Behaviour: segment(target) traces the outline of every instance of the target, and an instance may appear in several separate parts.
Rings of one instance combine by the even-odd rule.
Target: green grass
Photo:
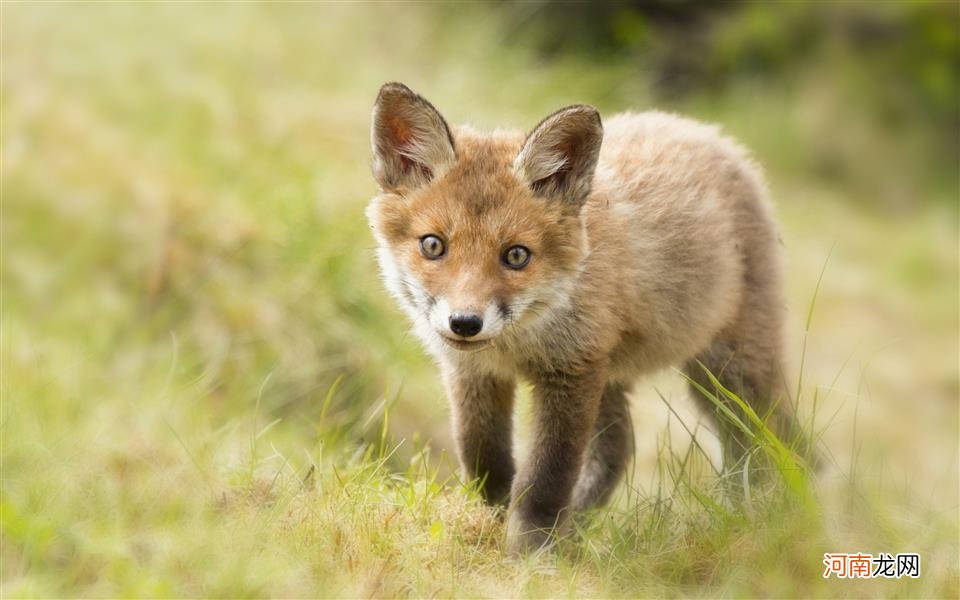
[[[662,106],[719,122],[750,146],[768,170],[789,261],[790,345],[797,366],[805,347],[801,413],[826,449],[826,469],[814,477],[756,420],[743,423],[762,439],[757,456],[776,476],[748,488],[748,501],[733,501],[711,466],[716,439],[698,434],[705,453],[689,442],[697,423],[680,378],[667,373],[640,385],[636,394],[637,463],[609,510],[596,515],[552,554],[520,561],[502,553],[503,524],[454,473],[443,395],[435,373],[379,282],[362,208],[374,190],[368,167],[368,111],[380,83],[399,79],[424,93],[454,122],[527,128],[561,104],[592,101],[604,114],[655,104],[654,84],[627,60],[566,57],[546,62],[510,33],[518,14],[468,6],[31,4],[2,4],[2,260],[0,579],[3,596],[863,596],[956,597],[958,593],[958,273],[955,166],[945,171],[918,128],[901,137],[831,82],[844,80],[857,57],[818,63],[783,86],[741,80],[722,93],[699,94]],[[924,576],[919,580],[823,581],[823,552],[921,552]],[[826,159],[849,165],[826,176],[817,168]]]

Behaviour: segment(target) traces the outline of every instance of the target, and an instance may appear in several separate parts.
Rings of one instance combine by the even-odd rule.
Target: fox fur
[[[761,173],[742,148],[713,126],[661,112],[623,113],[602,121],[596,108],[584,105],[566,107],[547,117],[527,134],[512,131],[480,132],[468,127],[450,127],[432,104],[400,83],[382,86],[372,114],[373,173],[380,189],[367,208],[385,283],[412,321],[413,329],[439,365],[449,398],[458,456],[467,476],[481,480],[486,500],[507,505],[507,537],[512,549],[541,547],[569,515],[605,504],[623,474],[634,445],[626,394],[640,376],[673,365],[709,390],[704,366],[785,432],[795,427],[781,383],[783,303],[781,288],[781,246]],[[531,382],[534,391],[533,440],[524,462],[515,468],[511,427],[515,385],[519,378]],[[745,444],[733,430],[717,422],[728,460],[735,461]],[[461,313],[483,322],[479,333],[465,337],[450,330]],[[505,252],[516,245],[528,250],[529,262],[519,270],[504,263]],[[435,236],[444,250],[441,257],[427,257],[421,247],[424,236]],[[700,403],[712,413],[712,404],[693,390]]]

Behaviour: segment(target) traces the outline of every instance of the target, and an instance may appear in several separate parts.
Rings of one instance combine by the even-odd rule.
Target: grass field
[[[2,260],[0,593],[3,597],[262,596],[850,596],[957,597],[960,593],[958,421],[958,175],[955,158],[931,141],[940,122],[891,123],[866,108],[858,56],[838,53],[792,73],[777,86],[743,77],[719,91],[664,101],[643,69],[622,58],[541,57],[515,30],[538,17],[533,3],[495,12],[478,5],[2,4]],[[548,555],[520,561],[502,553],[503,524],[454,473],[443,395],[435,373],[379,283],[363,208],[375,188],[368,168],[369,110],[379,85],[401,80],[428,96],[451,121],[528,128],[559,105],[590,101],[604,114],[655,105],[720,123],[745,143],[767,169],[789,261],[790,346],[802,407],[829,456],[824,471],[786,485],[759,486],[748,504],[731,505],[684,429],[697,423],[678,376],[667,372],[639,385],[634,406],[638,453],[631,475],[611,507]],[[920,552],[921,579],[823,580],[823,552]],[[700,438],[709,455],[717,442],[705,431]]]

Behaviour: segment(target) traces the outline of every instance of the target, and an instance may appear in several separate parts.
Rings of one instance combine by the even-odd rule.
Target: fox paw
[[[511,514],[508,518],[506,540],[506,548],[508,553],[515,555],[528,555],[547,550],[552,546],[554,539],[551,531],[527,522]]]

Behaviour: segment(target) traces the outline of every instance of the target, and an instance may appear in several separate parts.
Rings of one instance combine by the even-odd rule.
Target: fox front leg
[[[538,549],[548,544],[554,532],[561,526],[568,515],[572,492],[579,476],[585,451],[594,428],[605,381],[605,369],[593,365],[576,373],[546,373],[534,381],[534,424],[533,437],[527,457],[513,484],[507,530],[507,546],[513,552],[524,552]]]
[[[475,373],[468,369],[450,367],[445,369],[444,378],[450,402],[453,431],[459,460],[466,479],[481,482],[481,492],[486,502],[492,505],[507,505],[514,473],[514,465],[512,453],[512,415],[515,381],[486,373]]]

